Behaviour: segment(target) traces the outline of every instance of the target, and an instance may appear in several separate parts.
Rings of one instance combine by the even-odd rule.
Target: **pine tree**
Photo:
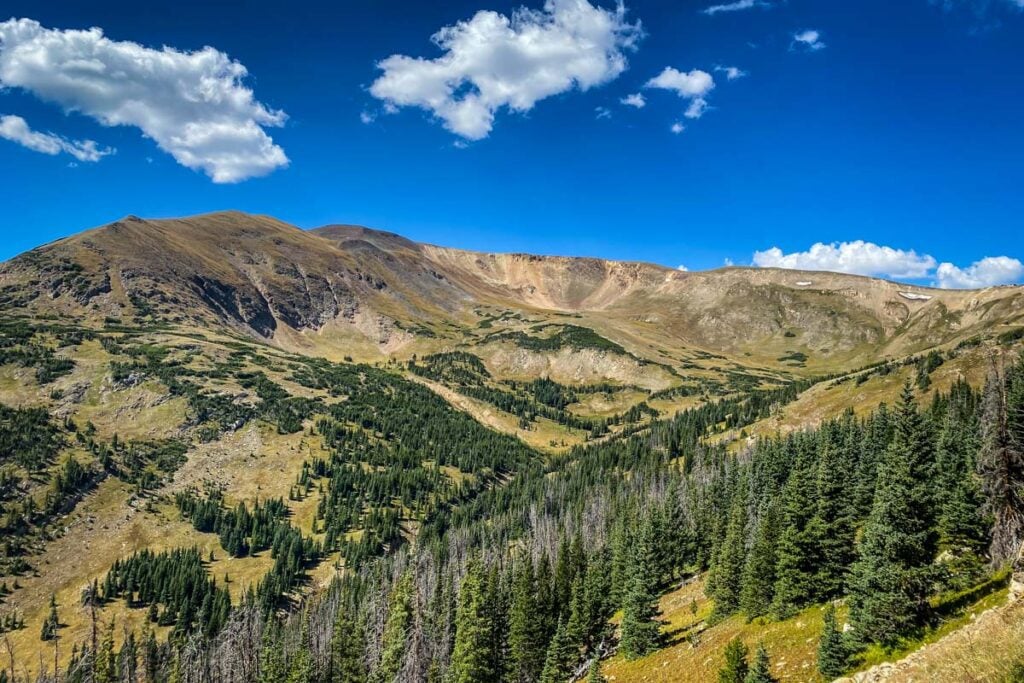
[[[313,683],[313,665],[312,658],[309,648],[308,625],[308,618],[304,616],[302,629],[298,648],[291,658],[285,683]]]
[[[754,540],[745,564],[740,595],[740,607],[750,620],[768,613],[772,605],[776,575],[776,548],[779,541],[781,518],[779,507],[773,498],[767,497],[762,504],[755,530]]]
[[[116,653],[114,647],[114,623],[112,619],[106,628],[95,657],[95,668],[94,679],[95,683],[113,683],[120,679],[117,664]]]
[[[44,641],[48,641],[54,639],[57,635],[59,627],[59,620],[55,595],[51,593],[51,598],[49,606],[50,610],[48,615],[44,621],[41,630],[40,638]]]
[[[749,652],[748,647],[737,637],[728,643],[724,651],[725,661],[718,673],[718,683],[744,683],[750,668],[747,661]]]
[[[365,683],[367,676],[363,655],[365,644],[364,632],[360,624],[353,619],[349,611],[342,606],[338,611],[333,629],[331,644],[331,683]]]
[[[573,667],[578,658],[578,650],[569,639],[566,632],[564,620],[559,620],[554,636],[547,651],[539,683],[565,683],[571,675]]]
[[[927,599],[935,576],[933,564],[937,546],[932,480],[933,473],[931,448],[909,384],[904,387],[901,404],[896,420],[894,438],[879,467],[877,488],[871,514],[865,526],[859,557],[853,569],[850,585],[850,616],[859,642],[875,641],[890,645],[922,624],[928,611]]]
[[[813,596],[817,566],[817,536],[815,528],[811,523],[815,513],[816,483],[816,472],[810,445],[794,439],[789,442],[797,451],[793,465],[782,493],[783,519],[783,529],[777,550],[776,579],[772,611],[780,618],[788,617],[798,608],[808,603]]]
[[[449,680],[453,683],[482,683],[495,679],[490,637],[492,627],[488,619],[481,574],[482,569],[477,559],[469,562],[459,595],[456,622],[455,643],[449,673]]]
[[[621,631],[620,648],[627,660],[639,658],[656,649],[660,636],[660,626],[656,619],[658,612],[657,602],[658,598],[651,572],[651,548],[654,540],[650,537],[650,526],[645,522],[634,540],[629,584],[625,593]]]
[[[838,597],[844,590],[849,569],[855,559],[856,511],[852,502],[847,474],[849,470],[848,464],[842,456],[839,445],[832,442],[827,431],[822,437],[818,466],[816,508],[808,533],[816,545],[817,566],[815,567],[813,601]]]
[[[539,679],[544,650],[536,600],[536,584],[532,564],[528,559],[518,569],[515,575],[509,621],[508,647],[509,651],[509,679],[514,683],[533,683]]]
[[[285,678],[286,672],[280,640],[280,634],[275,622],[271,622],[275,625],[264,630],[260,654],[260,683],[281,683]]]
[[[835,679],[846,673],[849,661],[849,651],[844,636],[838,629],[835,611],[830,604],[826,609],[824,615],[824,625],[818,648],[818,671],[829,680]]]
[[[607,679],[602,675],[600,664],[600,659],[595,656],[592,660],[588,670],[587,683],[607,683]]]
[[[982,513],[984,501],[980,480],[976,473],[979,444],[977,420],[970,402],[973,391],[964,383],[957,383],[951,390],[936,448],[937,476],[937,491],[940,501],[938,524],[941,546],[952,549],[967,548],[979,552],[988,539],[988,524]]]
[[[754,664],[747,673],[744,683],[777,683],[777,679],[772,675],[770,661],[767,651],[762,643],[758,647],[755,656]]]
[[[381,643],[381,660],[374,674],[374,683],[390,683],[395,680],[400,670],[405,656],[408,632],[413,616],[413,584],[411,572],[407,570],[399,578],[389,597],[389,608]]]
[[[747,517],[746,493],[747,481],[746,477],[741,477],[737,485],[738,491],[734,494],[725,535],[721,549],[716,555],[716,561],[713,567],[714,577],[712,594],[715,601],[714,608],[714,617],[721,618],[732,614],[739,608],[743,574],[746,557],[745,541],[746,537]]]

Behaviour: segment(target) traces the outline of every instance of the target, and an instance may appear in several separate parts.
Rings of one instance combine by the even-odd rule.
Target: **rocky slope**
[[[269,217],[227,212],[170,220],[148,220],[132,217],[35,249],[0,266],[0,306],[102,321],[155,320],[217,325],[291,349],[331,356],[353,353],[368,359],[465,346],[509,349],[510,332],[545,337],[542,325],[571,325],[593,330],[633,358],[658,363],[686,376],[725,368],[807,374],[852,368],[886,357],[897,357],[991,331],[1001,332],[1020,323],[1024,314],[1022,288],[1009,287],[972,291],[941,291],[856,276],[768,269],[730,268],[704,272],[682,272],[651,264],[520,254],[488,254],[415,243],[400,236],[355,226],[330,226],[307,232]],[[666,381],[665,376],[646,377],[638,367],[633,374],[652,387]],[[530,357],[519,363],[525,368],[552,364]]]

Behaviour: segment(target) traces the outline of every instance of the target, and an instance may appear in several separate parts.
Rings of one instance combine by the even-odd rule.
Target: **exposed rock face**
[[[484,315],[480,310],[513,312],[525,322],[559,322],[558,316],[578,318],[640,359],[662,363],[681,360],[672,354],[687,348],[726,354],[745,366],[788,368],[779,358],[796,350],[832,367],[852,367],[887,356],[901,356],[983,332],[1018,325],[1024,320],[1024,299],[1021,288],[994,288],[971,292],[934,290],[855,276],[770,269],[730,268],[705,272],[683,272],[650,264],[522,254],[485,254],[416,243],[397,235],[354,226],[331,226],[308,232],[269,217],[227,212],[180,219],[150,221],[132,217],[39,248],[0,265],[0,304],[35,307],[41,312],[123,316],[224,325],[244,333],[285,343],[292,333],[327,335],[337,322],[385,353],[410,344],[394,345],[397,330],[415,342],[439,339],[454,344],[480,342],[469,333]]]

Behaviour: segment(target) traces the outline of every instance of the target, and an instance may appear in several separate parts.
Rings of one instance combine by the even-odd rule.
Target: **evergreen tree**
[[[770,661],[767,651],[762,643],[758,647],[755,656],[754,664],[747,673],[744,683],[777,683],[777,679],[772,675]]]
[[[749,652],[748,648],[737,636],[728,643],[724,651],[725,661],[718,673],[718,683],[744,683],[749,671],[749,667],[747,659]]]
[[[908,383],[904,388],[901,404],[896,420],[894,438],[879,467],[877,489],[871,514],[865,526],[859,557],[854,567],[850,585],[850,616],[858,640],[865,643],[875,641],[890,645],[922,624],[928,611],[927,599],[935,576],[933,565],[937,544],[934,503],[932,492],[932,455],[920,414],[915,404],[911,387]]]
[[[364,632],[360,624],[353,619],[349,610],[342,607],[338,611],[333,630],[331,644],[331,683],[365,683],[367,676],[363,655],[365,644]]]
[[[853,504],[847,474],[849,467],[842,455],[839,444],[833,443],[827,430],[822,439],[818,464],[816,508],[814,516],[809,524],[809,536],[814,539],[818,561],[815,570],[813,600],[829,599],[840,595],[845,587],[849,568],[855,559],[856,510]]]
[[[650,524],[643,524],[633,543],[630,581],[625,594],[621,630],[620,648],[627,660],[639,658],[656,649],[660,636],[660,626],[656,619],[658,612],[657,603],[658,599],[651,571],[651,548],[654,540],[650,537]]]
[[[488,617],[479,561],[474,559],[469,562],[460,592],[456,618],[455,643],[450,666],[449,679],[452,683],[484,683],[495,679],[495,663],[491,646],[491,624]]]
[[[95,656],[94,677],[95,683],[114,683],[120,679],[117,663],[116,652],[114,648],[114,623],[112,619],[104,630],[104,635],[99,645],[99,649]]]
[[[280,632],[276,622],[272,622],[272,626],[264,630],[260,654],[260,683],[280,683],[285,680],[286,672],[280,640]]]
[[[313,676],[313,664],[311,654],[309,650],[308,625],[308,619],[303,617],[303,625],[298,648],[291,658],[285,683],[314,683]]]
[[[826,609],[824,615],[824,625],[818,648],[818,670],[829,681],[844,675],[849,666],[849,652],[844,636],[838,629],[835,611],[830,604]]]
[[[57,632],[59,628],[59,620],[55,595],[51,593],[50,605],[49,603],[50,610],[42,625],[40,637],[42,641],[48,641],[57,637]]]
[[[538,617],[538,609],[536,599],[536,585],[532,563],[526,559],[518,569],[514,580],[512,600],[509,616],[508,648],[509,652],[509,680],[515,683],[533,683],[538,680],[544,655],[543,638]]]
[[[573,666],[578,658],[579,651],[569,639],[566,632],[564,620],[559,620],[554,637],[548,647],[539,683],[566,683],[573,672]]]
[[[798,452],[782,493],[783,517],[783,529],[777,550],[776,581],[774,591],[772,611],[780,618],[788,617],[798,608],[808,603],[813,596],[817,569],[818,535],[816,528],[812,523],[816,509],[815,503],[817,483],[811,446],[802,440],[790,439],[791,447]]]
[[[938,530],[942,547],[952,549],[967,548],[976,552],[981,551],[987,540],[988,524],[983,514],[984,500],[980,480],[976,472],[979,443],[979,428],[973,405],[973,390],[961,380],[951,389],[936,446],[937,480],[937,491],[939,502]]]
[[[768,613],[772,605],[776,575],[776,549],[779,541],[781,518],[779,507],[770,496],[763,501],[756,526],[753,544],[748,555],[744,569],[740,597],[740,607],[750,620]]]
[[[392,683],[399,674],[405,656],[408,633],[413,618],[413,584],[411,571],[407,570],[399,578],[390,595],[388,614],[385,623],[382,639],[381,661],[374,673],[374,683]]]
[[[591,662],[588,671],[587,683],[607,683],[607,679],[602,674],[600,666],[600,660],[598,657],[594,657]]]
[[[732,614],[739,608],[743,574],[746,557],[745,542],[746,538],[747,516],[746,477],[741,477],[737,485],[738,490],[733,497],[726,532],[721,549],[716,555],[716,560],[712,570],[714,574],[713,586],[714,616],[720,618]]]

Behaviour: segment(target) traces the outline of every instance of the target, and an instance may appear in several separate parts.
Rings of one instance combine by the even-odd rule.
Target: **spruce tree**
[[[819,537],[812,522],[816,509],[817,473],[811,448],[805,436],[802,440],[790,439],[790,448],[796,450],[794,462],[782,493],[783,527],[777,550],[776,581],[774,591],[772,611],[780,618],[785,618],[810,601],[814,593]]]
[[[772,675],[770,661],[767,651],[762,642],[758,647],[755,656],[754,663],[747,673],[744,683],[777,683],[777,679]]]
[[[494,664],[490,640],[491,632],[481,575],[482,568],[476,559],[469,561],[460,592],[456,617],[455,641],[449,673],[449,680],[453,683],[483,683],[494,679]]]
[[[743,574],[740,596],[740,607],[749,620],[766,614],[770,611],[773,599],[776,577],[777,547],[779,540],[781,519],[779,507],[773,497],[766,497],[762,504],[756,525],[753,544],[748,554]]]
[[[600,659],[595,656],[592,660],[588,670],[587,683],[607,683],[607,679],[602,675],[600,664]]]
[[[57,632],[59,628],[59,620],[55,595],[51,593],[50,605],[49,603],[50,610],[42,625],[40,637],[42,641],[48,641],[57,637]]]
[[[818,671],[829,680],[842,676],[848,668],[850,654],[843,634],[839,631],[834,608],[830,604],[826,609],[824,615],[824,624],[818,647]]]
[[[744,683],[750,668],[747,661],[749,651],[747,647],[739,637],[734,637],[726,646],[724,651],[725,661],[718,673],[718,683]]]
[[[381,660],[374,674],[374,683],[392,683],[400,671],[406,652],[407,636],[412,619],[413,597],[413,585],[411,572],[407,569],[399,578],[389,597],[389,607],[381,642]]]
[[[928,611],[927,599],[935,577],[933,563],[936,553],[935,509],[932,486],[933,467],[931,448],[909,383],[904,388],[892,442],[879,466],[877,488],[871,514],[865,526],[859,557],[853,569],[850,585],[850,616],[859,642],[876,641],[890,646],[922,624]]]
[[[634,539],[629,584],[625,592],[621,631],[620,648],[627,660],[639,658],[656,649],[660,636],[660,626],[656,619],[658,612],[657,603],[658,599],[651,570],[651,549],[653,542],[648,524],[642,524],[641,528]]]
[[[815,569],[813,601],[838,597],[845,588],[849,568],[855,559],[856,510],[852,500],[848,478],[848,463],[844,460],[839,444],[833,442],[827,432],[822,435],[817,474],[817,493],[815,514],[811,521],[809,534],[817,547],[817,565]]]
[[[569,639],[565,627],[565,621],[560,619],[553,638],[547,651],[539,683],[566,683],[573,672],[573,667],[578,659],[579,651]]]
[[[533,683],[538,680],[544,655],[543,637],[540,624],[536,599],[536,585],[532,562],[526,559],[517,570],[514,581],[509,618],[508,648],[509,652],[509,680],[515,683]]]
[[[275,620],[270,627],[264,629],[259,661],[260,665],[259,683],[280,683],[285,680],[286,672],[280,638],[280,630]]]
[[[746,557],[745,545],[747,521],[746,493],[747,481],[746,477],[740,477],[737,487],[739,489],[733,496],[726,532],[721,549],[716,555],[716,561],[713,567],[714,577],[712,595],[715,601],[714,608],[714,617],[721,618],[732,614],[739,608],[743,574]]]

